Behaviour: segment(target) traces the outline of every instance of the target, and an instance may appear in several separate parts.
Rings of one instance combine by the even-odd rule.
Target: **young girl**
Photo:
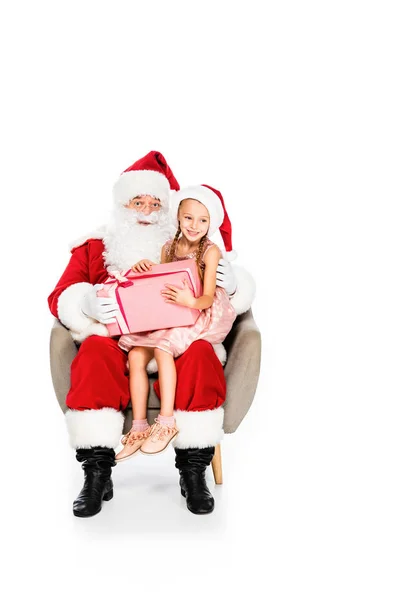
[[[133,334],[122,335],[119,341],[119,346],[128,353],[130,380],[129,379],[133,417],[132,430],[121,440],[124,447],[116,457],[118,462],[129,458],[139,451],[145,454],[156,454],[164,450],[178,433],[173,412],[176,386],[176,372],[174,358],[182,354],[194,340],[204,339],[214,344],[222,342],[232,327],[236,314],[224,289],[216,286],[216,274],[221,252],[217,245],[209,240],[208,235],[211,235],[228,220],[220,193],[207,186],[198,186],[190,189],[190,196],[183,189],[174,196],[173,204],[176,210],[178,227],[175,237],[164,244],[161,254],[161,263],[177,261],[195,257],[203,284],[203,295],[196,299],[185,282],[183,289],[168,284],[162,294],[166,303],[174,303],[202,310],[194,325]],[[149,383],[146,367],[153,355],[157,363],[159,376],[161,401],[160,413],[156,419],[154,425],[150,427],[146,418]],[[138,272],[149,271],[154,263],[146,258],[133,265],[132,270]],[[196,199],[191,196],[197,196],[201,201]]]

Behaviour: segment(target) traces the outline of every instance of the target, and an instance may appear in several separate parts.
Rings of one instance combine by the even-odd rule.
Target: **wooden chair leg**
[[[215,448],[215,451],[213,459],[211,464],[213,472],[214,478],[216,484],[222,484],[223,480],[222,475],[221,449],[220,444],[219,443]]]

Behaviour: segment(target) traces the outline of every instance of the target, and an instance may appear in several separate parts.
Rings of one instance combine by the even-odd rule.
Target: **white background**
[[[2,585],[11,584],[7,597],[112,598],[131,597],[210,598],[256,594],[269,599],[399,599],[399,520],[399,166],[400,112],[398,3],[385,1],[167,2],[11,2],[1,9],[1,239],[4,273],[2,291],[3,367],[2,538],[9,553]],[[68,242],[105,222],[111,205],[111,187],[121,171],[153,148],[164,153],[181,185],[205,182],[222,190],[233,225],[233,239],[240,263],[253,273],[259,285],[253,311],[263,340],[262,371],[254,404],[237,432],[223,441],[224,486],[215,491],[217,510],[207,518],[190,515],[180,497],[172,452],[159,459],[126,463],[115,470],[116,497],[93,520],[74,519],[70,504],[80,488],[82,474],[67,441],[64,422],[53,393],[48,362],[49,314],[46,300],[68,261]]]

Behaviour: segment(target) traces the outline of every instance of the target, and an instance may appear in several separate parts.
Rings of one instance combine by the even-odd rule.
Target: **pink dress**
[[[119,345],[123,350],[128,351],[136,346],[147,347],[157,347],[171,354],[175,357],[180,356],[194,341],[203,339],[213,344],[221,343],[230,331],[236,317],[236,313],[230,302],[226,292],[222,287],[216,287],[213,304],[207,309],[202,309],[194,325],[145,332],[122,335],[119,340]],[[204,272],[205,266],[203,259],[206,252],[214,243],[207,239],[203,249],[203,254],[200,261],[200,268]],[[185,256],[178,256],[174,254],[172,261],[183,260],[196,257],[193,252]],[[167,256],[171,249],[172,240],[168,240],[167,247]]]

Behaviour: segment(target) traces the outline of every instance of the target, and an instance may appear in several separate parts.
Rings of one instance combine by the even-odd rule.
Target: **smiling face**
[[[156,198],[147,194],[142,196],[138,196],[132,199],[126,206],[128,208],[134,210],[139,213],[137,221],[138,224],[146,226],[154,222],[153,220],[148,218],[153,212],[159,212],[161,209],[161,202]]]
[[[208,210],[203,204],[196,200],[192,199],[185,199],[180,204],[178,211],[178,219],[182,233],[190,242],[194,243],[200,240],[208,231],[210,223],[210,218]]]

